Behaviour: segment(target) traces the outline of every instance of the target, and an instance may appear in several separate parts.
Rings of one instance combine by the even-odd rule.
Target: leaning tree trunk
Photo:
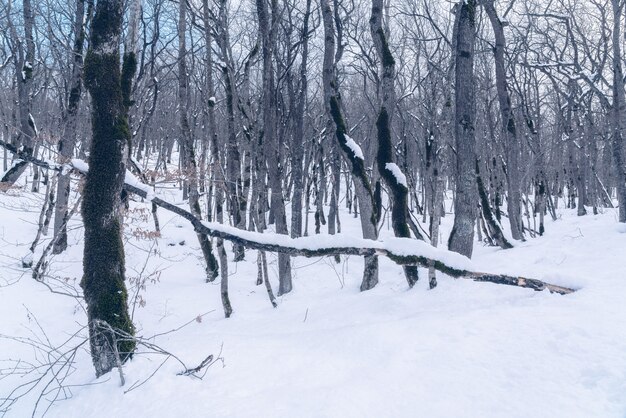
[[[134,350],[135,344],[127,339],[121,340],[115,335],[117,331],[133,335],[134,328],[127,309],[127,293],[125,285],[125,266],[122,233],[121,195],[125,176],[125,150],[130,140],[130,136],[126,108],[123,102],[119,47],[122,28],[123,0],[98,0],[96,12],[92,22],[90,46],[85,59],[85,84],[92,98],[92,137],[88,170],[83,195],[82,211],[85,229],[84,260],[84,275],[81,283],[87,308],[91,353],[97,376],[107,373],[121,361],[125,361]],[[111,328],[102,327],[103,322]]]
[[[77,0],[74,27],[75,35],[73,51],[72,73],[70,81],[70,88],[66,113],[64,119],[64,135],[59,139],[58,149],[61,161],[65,163],[71,159],[76,144],[78,113],[82,90],[83,58],[83,52],[85,33],[84,26],[85,0]],[[67,221],[70,190],[70,173],[60,173],[57,185],[57,199],[55,203],[54,236],[53,254],[59,254],[67,248]]]
[[[476,24],[476,0],[460,1],[455,31],[455,88],[455,134],[457,179],[456,177],[454,208],[455,213],[453,228],[450,235],[448,245],[450,250],[471,257],[473,250],[473,241],[477,198],[475,168],[476,155],[475,150],[475,93],[473,67]]]
[[[19,117],[19,126],[20,130],[19,141],[27,155],[33,155],[35,138],[37,134],[33,117],[31,113],[32,103],[33,75],[35,52],[35,44],[33,35],[34,17],[32,9],[31,0],[23,0],[24,36],[24,40],[20,40],[13,24],[9,22],[12,41],[18,45],[18,58],[16,64]],[[27,163],[22,160],[16,160],[11,168],[5,172],[0,182],[9,185],[13,185],[25,171],[27,167]],[[23,51],[21,46],[24,41],[26,45],[25,51]]]
[[[382,14],[383,0],[372,0],[372,4],[370,24],[370,31],[378,57],[381,63],[380,80],[382,100],[376,124],[378,137],[377,168],[390,192],[392,209],[392,226],[396,237],[411,238],[407,220],[408,214],[408,186],[405,175],[394,161],[391,133],[392,116],[396,105],[396,97],[394,85],[395,77],[395,61],[389,48],[388,41],[382,26]],[[406,278],[411,288],[419,279],[417,266],[403,266]],[[423,240],[421,234],[416,237]]]
[[[506,173],[508,190],[507,210],[513,239],[523,240],[523,230],[521,218],[521,176],[519,164],[519,157],[521,144],[517,133],[506,76],[504,53],[506,44],[503,25],[497,15],[493,0],[484,1],[484,7],[493,29],[495,40],[494,54],[496,71],[496,86],[502,121],[502,131],[505,142],[507,169]]]
[[[494,217],[490,205],[489,198],[480,173],[479,162],[477,159],[475,166],[476,174],[476,180],[482,214],[482,216],[485,222],[489,235],[501,249],[508,249],[513,248],[504,235],[498,223]]]
[[[194,216],[200,219],[202,218],[199,199],[197,169],[194,148],[194,143],[189,124],[187,112],[189,100],[188,95],[188,88],[189,84],[188,80],[186,60],[186,29],[187,25],[186,18],[186,2],[179,2],[179,24],[178,28],[179,44],[178,76],[179,80],[179,109],[180,119],[182,155],[188,184],[188,192],[190,209]],[[218,271],[218,267],[217,262],[212,252],[212,247],[211,242],[205,234],[197,233],[197,235],[206,265],[206,277],[207,281],[212,281],[217,277]]]
[[[323,19],[325,39],[324,44],[323,77],[324,101],[326,111],[333,121],[335,128],[335,135],[345,159],[350,167],[355,186],[355,192],[361,213],[360,217],[363,237],[367,239],[377,239],[378,235],[377,227],[379,216],[379,207],[375,201],[374,194],[365,167],[364,155],[354,140],[347,135],[347,130],[342,113],[336,75],[335,50],[335,33],[333,19],[333,12],[328,0],[320,0]],[[368,255],[363,258],[365,264],[361,286],[362,291],[372,289],[378,282],[378,259],[376,255]]]

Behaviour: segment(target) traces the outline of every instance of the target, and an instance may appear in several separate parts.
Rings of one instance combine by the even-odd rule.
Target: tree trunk
[[[29,155],[33,155],[35,138],[37,134],[33,117],[31,113],[32,103],[32,96],[35,50],[35,44],[33,31],[34,21],[34,16],[31,3],[31,0],[23,0],[24,35],[24,39],[20,40],[13,24],[9,21],[9,26],[12,40],[17,46],[19,59],[15,60],[16,65],[19,115],[19,122],[20,132],[18,136],[19,142],[23,147],[24,152]],[[27,162],[23,161],[15,161],[12,167],[4,173],[0,183],[6,183],[6,185],[13,185],[23,173],[27,166]],[[24,42],[26,46],[25,51],[21,48]]]
[[[340,232],[339,213],[339,197],[341,181],[341,157],[335,143],[331,148],[330,162],[331,180],[330,188],[331,194],[328,216],[328,233],[332,235],[336,233]]]
[[[365,169],[364,156],[354,141],[347,136],[347,130],[341,109],[340,100],[336,76],[335,49],[335,33],[333,19],[333,12],[328,0],[320,0],[323,20],[325,40],[324,47],[323,76],[324,102],[327,114],[331,117],[335,127],[335,135],[343,155],[350,168],[355,185],[355,194],[358,200],[361,214],[360,218],[363,235],[366,239],[377,239],[378,235],[377,227],[379,216],[379,209],[375,204],[373,191]],[[378,258],[374,255],[366,255],[364,259],[364,271],[361,286],[362,291],[372,289],[378,282]]]
[[[85,0],[77,0],[74,27],[75,35],[73,51],[72,73],[70,81],[70,90],[65,118],[64,135],[59,139],[58,150],[62,162],[66,163],[72,157],[76,143],[78,112],[82,90],[83,58],[83,51],[85,32],[83,23],[85,12]],[[59,254],[67,248],[67,231],[66,224],[70,191],[70,173],[60,173],[57,186],[57,199],[55,205],[54,231],[55,241],[53,248],[53,254]]]
[[[484,1],[484,7],[493,29],[495,40],[494,54],[496,71],[496,85],[502,120],[502,131],[506,150],[505,155],[507,166],[507,179],[508,193],[507,210],[509,217],[512,238],[518,240],[523,240],[523,230],[521,220],[521,175],[519,166],[520,142],[517,133],[506,76],[504,53],[506,44],[503,25],[497,15],[493,0]]]
[[[624,150],[623,139],[624,119],[626,107],[626,101],[624,87],[624,77],[622,65],[621,42],[621,18],[624,6],[623,2],[619,0],[612,0],[613,12],[614,12],[612,37],[613,49],[613,80],[612,93],[613,101],[611,109],[611,121],[612,135],[611,139],[612,153],[615,165],[617,176],[617,194],[619,206],[619,222],[626,223],[626,167],[624,164]]]
[[[181,141],[180,145],[182,149],[181,153],[184,164],[183,168],[187,178],[189,203],[191,212],[198,218],[202,219],[201,208],[199,202],[197,171],[194,148],[194,142],[192,137],[188,119],[187,110],[189,106],[188,87],[189,85],[187,71],[186,58],[187,53],[186,46],[186,2],[179,2],[179,23],[178,27],[179,45],[178,75],[179,81],[179,108]],[[217,261],[212,252],[212,246],[208,237],[204,234],[196,233],[202,250],[206,265],[206,277],[207,281],[212,281],[217,277],[218,271]]]
[[[408,186],[405,175],[394,161],[394,150],[391,136],[392,132],[391,125],[396,103],[396,97],[394,84],[395,78],[395,61],[388,44],[388,40],[383,29],[382,14],[383,0],[372,0],[372,5],[370,23],[370,31],[381,66],[380,75],[382,100],[376,124],[378,137],[377,168],[390,193],[392,210],[392,226],[396,237],[411,238],[407,220],[408,214]],[[404,272],[408,283],[411,288],[419,278],[416,266],[403,266]],[[418,231],[417,239],[424,239]]]
[[[85,228],[84,264],[84,275],[81,283],[86,301],[92,359],[98,376],[107,373],[121,361],[125,361],[136,347],[133,341],[118,339],[114,332],[103,328],[100,324],[104,322],[113,330],[133,335],[134,329],[127,308],[127,293],[125,285],[125,268],[122,232],[121,196],[125,174],[125,149],[130,138],[126,108],[123,101],[119,50],[122,27],[123,0],[99,0],[92,23],[90,46],[85,59],[85,84],[92,98],[92,137],[89,162],[90,168],[87,174],[83,195],[82,211]]]
[[[236,136],[235,123],[235,108],[237,101],[236,88],[234,74],[234,65],[231,58],[229,32],[229,26],[227,4],[227,0],[220,0],[219,13],[219,45],[223,62],[222,67],[226,99],[227,125],[226,172],[228,209],[234,226],[239,227],[245,223],[245,214],[240,212],[241,187],[241,155]],[[235,243],[233,248],[235,261],[240,261],[244,259],[245,255],[244,248]]]
[[[456,174],[454,209],[455,214],[453,228],[449,237],[448,248],[452,251],[471,257],[473,250],[474,227],[476,218],[477,190],[474,164],[476,160],[475,145],[475,93],[473,67],[476,24],[476,0],[464,0],[459,3],[459,7],[455,32],[455,85],[456,89],[455,114]]]
[[[487,193],[483,183],[479,168],[479,162],[476,160],[476,179],[482,213],[484,219],[490,236],[501,249],[509,249],[514,247],[505,239],[500,226],[494,218]]]
[[[282,187],[282,170],[280,166],[280,155],[278,139],[276,133],[276,106],[274,72],[272,58],[275,36],[277,11],[276,0],[271,0],[271,8],[269,12],[265,0],[256,0],[259,23],[259,30],[262,41],[263,79],[263,139],[266,162],[268,170],[269,185],[271,190],[270,198],[271,210],[274,214],[276,223],[276,233],[288,235],[288,231]],[[288,293],[292,290],[292,283],[290,257],[284,253],[278,253],[279,273],[279,296]]]
[[[302,236],[302,211],[303,179],[304,137],[304,120],[308,86],[308,75],[307,73],[309,40],[309,22],[311,11],[311,0],[306,0],[306,7],[301,38],[302,43],[302,47],[300,71],[300,96],[297,105],[295,119],[295,128],[293,138],[291,165],[293,184],[293,193],[291,205],[291,238]]]

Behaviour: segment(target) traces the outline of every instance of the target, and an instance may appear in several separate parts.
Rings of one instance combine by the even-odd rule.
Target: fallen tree
[[[127,171],[124,185],[124,189],[188,220],[193,226],[197,233],[219,238],[256,250],[283,253],[292,256],[317,257],[322,256],[349,255],[365,256],[380,255],[387,257],[399,265],[416,265],[425,267],[432,266],[437,270],[452,277],[532,289],[538,291],[548,290],[552,293],[566,294],[573,293],[576,289],[555,285],[536,279],[499,274],[472,271],[471,261],[462,255],[443,249],[433,247],[423,241],[407,238],[391,238],[381,241],[338,235],[319,235],[306,237],[292,238],[286,235],[262,233],[243,230],[219,223],[202,221],[186,210],[156,196],[150,186],[143,183],[132,174]],[[83,160],[75,159],[65,164],[42,160],[22,152],[4,141],[0,141],[0,146],[17,155],[19,159],[43,168],[59,172],[74,171],[82,175],[86,174],[89,168]]]

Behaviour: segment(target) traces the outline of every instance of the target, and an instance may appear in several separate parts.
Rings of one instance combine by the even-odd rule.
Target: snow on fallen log
[[[435,269],[452,277],[529,288],[537,291],[548,290],[553,293],[566,294],[573,293],[575,289],[554,285],[535,279],[497,274],[471,271],[471,261],[460,254],[434,247],[423,241],[407,238],[389,238],[384,241],[378,241],[339,235],[318,235],[310,237],[291,238],[287,235],[263,233],[241,230],[227,225],[199,220],[186,210],[154,196],[151,200],[158,206],[175,213],[190,221],[197,232],[220,238],[253,249],[274,252],[279,252],[295,256],[311,257],[337,255],[384,255],[400,265],[419,265],[427,268],[431,262]],[[125,189],[147,199],[146,191],[136,187],[125,183]]]
[[[181,207],[157,197],[149,186],[143,183],[131,173],[127,172],[124,186],[125,190],[148,200],[160,207],[177,214],[186,219],[192,224],[196,232],[224,239],[251,249],[288,254],[292,256],[312,257],[338,255],[354,255],[361,256],[380,255],[385,256],[400,265],[419,265],[425,267],[433,265],[436,270],[453,277],[533,289],[537,291],[548,290],[553,293],[566,294],[573,293],[576,289],[551,284],[536,279],[499,274],[478,272],[473,271],[471,260],[457,253],[432,246],[423,241],[407,238],[390,238],[378,241],[338,234],[334,235],[319,235],[307,237],[291,238],[287,235],[247,231],[219,223],[202,221]],[[42,160],[23,154],[10,144],[0,141],[0,145],[32,164],[56,171],[71,169],[83,175],[88,171],[88,163],[75,158],[65,165]]]

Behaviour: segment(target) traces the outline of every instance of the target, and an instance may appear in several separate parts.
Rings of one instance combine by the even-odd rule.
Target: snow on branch
[[[385,256],[400,265],[418,265],[426,267],[432,265],[437,270],[452,277],[470,279],[476,281],[508,285],[533,289],[537,291],[548,290],[553,293],[564,294],[573,293],[575,289],[550,284],[536,279],[472,271],[472,264],[469,259],[459,254],[443,249],[433,247],[425,242],[409,238],[389,238],[384,241],[378,241],[342,235],[319,235],[308,237],[291,238],[286,235],[247,231],[219,223],[202,221],[186,210],[181,208],[154,195],[150,187],[142,183],[134,176],[127,173],[124,185],[125,190],[151,201],[159,207],[179,215],[189,221],[193,226],[196,232],[223,239],[253,249],[272,252],[278,252],[296,256],[312,257],[338,255],[356,255],[361,256],[380,255]],[[87,173],[88,167],[84,161],[76,159],[67,164],[61,164],[40,160],[32,156],[24,155],[11,145],[0,140],[0,145],[32,164],[57,171],[71,169],[83,175]]]
[[[408,186],[407,179],[405,175],[397,164],[392,162],[390,164],[389,162],[385,164],[386,171],[387,169],[395,178],[398,184],[402,185],[407,188],[408,188]]]
[[[360,146],[357,144],[355,140],[346,134],[344,134],[346,142],[346,144],[350,149],[355,157],[359,159],[364,160],[364,154]]]

